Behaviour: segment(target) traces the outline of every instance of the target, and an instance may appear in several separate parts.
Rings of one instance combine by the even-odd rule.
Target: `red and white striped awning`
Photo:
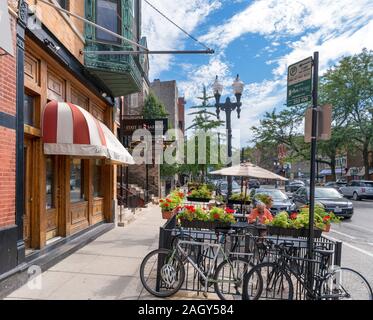
[[[95,118],[88,112],[79,106],[69,103],[51,101],[45,107],[43,113],[42,131],[44,146],[44,153],[52,155],[68,155],[82,157],[87,157],[106,158],[118,163],[127,164],[134,164],[135,162],[133,158],[106,125]]]

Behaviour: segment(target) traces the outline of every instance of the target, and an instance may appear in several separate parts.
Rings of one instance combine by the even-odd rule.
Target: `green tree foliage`
[[[365,178],[369,179],[369,149],[373,141],[373,51],[364,50],[359,54],[344,58],[335,66],[329,69],[320,80],[319,93],[319,105],[328,103],[333,105],[332,135],[330,140],[318,142],[318,154],[327,157],[331,161],[325,161],[331,168],[334,179],[335,175],[336,158],[350,148],[359,148],[363,155],[365,170]],[[258,126],[252,128],[254,132],[254,141],[257,147],[264,151],[270,152],[268,148],[263,148],[263,145],[273,147],[283,143],[289,151],[288,161],[309,160],[310,154],[310,145],[304,142],[304,133],[298,129],[302,127],[306,105],[299,105],[294,107],[286,107],[279,112],[275,110],[266,113]]]
[[[143,114],[144,119],[156,119],[165,118],[169,115],[166,111],[165,107],[154,94],[154,93],[150,92],[145,101],[144,105]]]
[[[322,100],[332,104],[334,109],[333,114],[334,123],[335,127],[341,127],[346,128],[350,144],[352,143],[362,152],[365,169],[365,178],[369,179],[369,149],[373,141],[373,51],[364,49],[362,52],[356,55],[343,58],[337,65],[328,70],[321,80],[322,87],[321,96]]]
[[[187,130],[191,129],[202,130],[206,132],[213,129],[218,128],[225,122],[217,119],[216,113],[207,110],[215,107],[209,104],[208,100],[214,97],[212,96],[207,96],[206,88],[207,87],[203,86],[203,97],[196,97],[202,101],[202,105],[192,106],[191,109],[196,109],[198,110],[189,114],[190,115],[195,115],[192,125],[187,128]]]

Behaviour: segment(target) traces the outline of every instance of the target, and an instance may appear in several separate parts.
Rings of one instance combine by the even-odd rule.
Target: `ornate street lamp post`
[[[221,103],[220,100],[222,93],[223,89],[223,85],[218,81],[218,77],[217,75],[213,87],[213,92],[215,97],[216,103],[215,105],[216,109],[217,118],[220,119],[220,111],[225,111],[226,115],[226,126],[228,137],[228,157],[229,159],[228,166],[231,166],[232,156],[232,137],[231,118],[231,114],[236,108],[238,118],[240,118],[241,106],[241,98],[244,86],[244,84],[239,78],[238,73],[236,78],[232,85],[234,94],[236,98],[236,102],[232,102],[228,96],[225,103]],[[232,177],[227,175],[228,191],[228,199],[232,192]]]

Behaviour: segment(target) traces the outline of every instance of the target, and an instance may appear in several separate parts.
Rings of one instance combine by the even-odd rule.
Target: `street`
[[[372,269],[373,259],[373,200],[364,200],[362,201],[353,201],[354,207],[354,214],[350,220],[343,220],[338,224],[333,224],[331,229],[327,237],[333,240],[343,241],[342,254],[342,266],[352,268],[359,272],[373,285],[373,273]]]

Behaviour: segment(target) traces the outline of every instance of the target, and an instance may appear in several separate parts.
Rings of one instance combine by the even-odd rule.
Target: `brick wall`
[[[15,130],[0,125],[0,228],[15,223],[15,167],[16,163],[15,152],[15,147],[16,135]],[[10,55],[0,56],[0,112],[15,116],[16,112],[16,59]],[[11,28],[12,28],[14,52],[16,48],[15,38],[16,30],[16,20],[14,16],[10,14]]]

